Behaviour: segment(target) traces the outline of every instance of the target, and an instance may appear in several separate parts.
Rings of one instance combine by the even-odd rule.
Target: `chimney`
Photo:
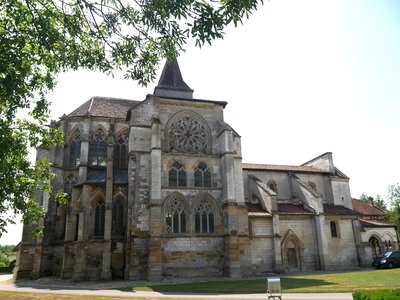
[[[374,201],[373,197],[368,197],[368,198],[370,205],[374,207]]]

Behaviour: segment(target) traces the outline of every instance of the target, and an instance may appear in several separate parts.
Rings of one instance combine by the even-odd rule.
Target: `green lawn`
[[[48,293],[39,293],[17,292],[10,292],[0,291],[0,300],[13,300],[17,299],[32,300],[127,300],[131,299],[133,300],[144,299],[142,298],[138,298],[134,297],[130,298],[112,297],[93,296],[73,295],[52,294]],[[145,298],[148,300],[157,300],[155,299]],[[164,299],[167,300],[169,299]]]
[[[391,270],[379,270],[355,272],[320,275],[288,276],[281,276],[282,289],[284,293],[308,293],[345,292],[352,292],[357,290],[372,289],[400,288],[400,269],[393,269]],[[266,278],[261,279],[245,280],[228,280],[203,282],[186,284],[156,285],[135,286],[123,290],[144,291],[171,292],[212,293],[266,293]]]

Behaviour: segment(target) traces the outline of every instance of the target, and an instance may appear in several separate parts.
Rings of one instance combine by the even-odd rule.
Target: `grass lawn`
[[[47,293],[38,293],[16,292],[10,292],[0,291],[0,300],[13,300],[17,299],[32,300],[119,300],[140,299],[144,298],[137,298],[131,297],[133,298],[110,297],[94,296],[72,295],[53,294]],[[145,298],[148,300],[157,300],[155,299]]]
[[[393,269],[389,270],[378,270],[355,272],[318,275],[288,276],[281,276],[282,289],[284,293],[315,293],[338,292],[352,292],[357,290],[374,289],[400,288],[400,269]],[[266,293],[266,278],[261,279],[243,280],[235,280],[214,281],[184,284],[134,286],[134,287],[122,289],[124,290],[143,291],[171,292],[212,293]]]

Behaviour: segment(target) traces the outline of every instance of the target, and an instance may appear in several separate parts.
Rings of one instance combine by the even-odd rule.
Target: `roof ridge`
[[[89,100],[91,101],[89,105],[88,111],[88,115],[90,115],[91,110],[93,103],[93,101],[95,97],[93,97]]]

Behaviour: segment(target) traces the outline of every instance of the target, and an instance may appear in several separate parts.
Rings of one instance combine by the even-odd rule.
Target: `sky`
[[[332,152],[335,165],[350,178],[351,197],[357,198],[363,193],[374,197],[378,194],[385,199],[388,185],[400,182],[400,86],[400,0],[271,0],[266,2],[241,26],[228,28],[224,39],[199,49],[190,44],[178,60],[184,80],[194,91],[194,98],[229,102],[224,111],[225,120],[242,136],[242,150],[243,162],[290,165],[299,165],[326,152]],[[163,67],[161,63],[156,81],[143,88],[135,82],[126,80],[119,74],[112,78],[102,74],[85,71],[69,72],[60,74],[57,87],[48,97],[52,104],[52,118],[57,120],[60,116],[71,112],[93,96],[103,96],[141,100],[153,91]],[[16,244],[21,240],[22,226],[9,227],[9,233],[1,237],[0,244]]]

